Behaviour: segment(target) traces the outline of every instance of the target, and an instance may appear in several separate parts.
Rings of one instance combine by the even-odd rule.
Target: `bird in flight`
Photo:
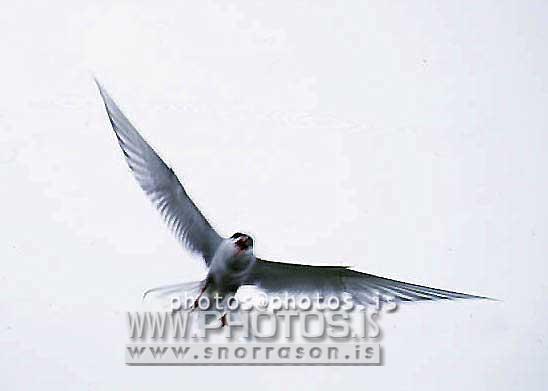
[[[139,185],[159,212],[175,236],[186,249],[201,256],[207,268],[207,275],[204,280],[191,283],[176,284],[148,290],[145,295],[153,292],[165,294],[186,290],[199,293],[198,298],[203,294],[210,295],[216,293],[223,297],[234,294],[243,285],[254,285],[268,294],[279,294],[286,293],[326,297],[333,296],[350,295],[354,303],[366,306],[377,305],[379,295],[401,302],[432,300],[483,299],[488,298],[403,282],[356,271],[344,266],[318,266],[268,261],[255,256],[252,237],[248,234],[238,232],[227,238],[220,236],[210,224],[191,199],[174,173],[136,130],[100,83],[96,81],[114,132],[128,164]]]

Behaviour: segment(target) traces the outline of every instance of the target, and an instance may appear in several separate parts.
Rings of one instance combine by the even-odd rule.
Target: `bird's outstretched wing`
[[[208,265],[222,239],[208,222],[190,198],[174,173],[163,161],[147,143],[125,116],[103,87],[96,81],[114,131],[129,166],[137,181],[154,205],[159,211],[169,227],[183,245],[192,252],[200,254]]]
[[[281,294],[286,292],[297,295],[301,294],[312,295],[317,293],[324,297],[339,296],[343,293],[351,295],[355,304],[360,304],[366,306],[379,304],[379,299],[386,298],[397,301],[445,300],[464,299],[489,299],[485,297],[471,295],[402,282],[356,271],[344,266],[316,266],[275,262],[258,259],[255,264],[246,283],[250,285],[254,285],[270,294]]]

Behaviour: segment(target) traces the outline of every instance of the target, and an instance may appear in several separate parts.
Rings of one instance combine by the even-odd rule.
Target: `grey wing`
[[[103,87],[96,81],[114,131],[128,164],[140,186],[158,210],[174,234],[183,245],[192,252],[200,254],[208,265],[222,239],[211,226],[190,198],[174,173],[147,143],[125,116]]]
[[[379,298],[388,297],[397,301],[445,300],[464,299],[489,299],[484,297],[449,291],[398,281],[352,270],[347,267],[339,266],[316,266],[275,262],[258,259],[246,283],[250,285],[255,285],[268,293],[275,294],[281,294],[285,292],[292,294],[302,294],[313,295],[317,293],[324,297],[333,296],[339,296],[343,293],[351,295],[355,303],[366,306],[378,304]]]

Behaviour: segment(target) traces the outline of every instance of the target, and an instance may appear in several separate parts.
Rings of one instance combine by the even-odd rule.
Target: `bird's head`
[[[237,248],[238,252],[242,252],[253,251],[253,239],[249,235],[237,232],[237,233],[232,234],[231,239]]]

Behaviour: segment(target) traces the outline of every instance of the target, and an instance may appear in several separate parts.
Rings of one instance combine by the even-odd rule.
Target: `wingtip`
[[[479,296],[478,299],[483,300],[497,302],[502,302],[502,300],[496,298],[486,297]]]
[[[102,88],[101,84],[95,74],[91,74],[91,77],[99,89],[103,89]]]
[[[109,95],[101,83],[95,75],[92,75],[92,77],[97,87],[98,88],[102,98],[105,100],[110,97]]]
[[[96,83],[96,84],[102,98],[105,99],[108,95],[102,86],[97,80]]]
[[[98,86],[100,86],[101,85],[99,81],[97,76],[92,72],[91,75],[91,77]]]
[[[117,105],[98,79],[94,76],[92,76],[95,83],[99,91],[100,95],[102,99],[108,115],[111,117],[112,112],[118,110]]]
[[[463,294],[464,296],[454,298],[457,300],[481,300],[498,302],[501,301],[501,300],[494,298],[483,296],[473,295],[467,294]]]

